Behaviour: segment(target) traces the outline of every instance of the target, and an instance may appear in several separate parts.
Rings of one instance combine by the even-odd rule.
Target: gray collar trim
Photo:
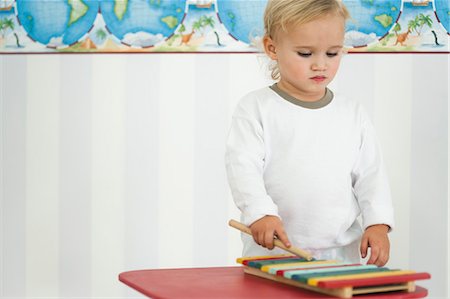
[[[326,92],[324,96],[320,99],[317,101],[311,102],[303,101],[292,96],[287,93],[279,88],[276,83],[269,87],[279,95],[279,96],[293,104],[300,106],[304,108],[313,109],[317,109],[322,108],[326,106],[332,101],[334,96],[332,91],[327,88],[326,87]]]

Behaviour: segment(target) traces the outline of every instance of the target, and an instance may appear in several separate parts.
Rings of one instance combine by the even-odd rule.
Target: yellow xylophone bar
[[[282,268],[283,269],[292,269],[302,267],[313,267],[329,265],[335,265],[340,264],[340,262],[335,260],[320,260],[318,261],[306,262],[302,262],[286,263],[282,264],[266,265],[261,267],[260,270],[264,272],[268,272],[272,269]]]

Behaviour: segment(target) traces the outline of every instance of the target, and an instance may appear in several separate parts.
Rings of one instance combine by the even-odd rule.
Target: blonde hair
[[[278,30],[282,30],[287,32],[289,26],[296,26],[304,24],[329,14],[336,14],[343,17],[345,21],[350,18],[350,14],[341,0],[269,0],[266,7],[264,15],[264,33],[266,37],[274,38]],[[275,62],[269,67],[270,69],[272,79],[277,80],[280,76],[277,64]]]

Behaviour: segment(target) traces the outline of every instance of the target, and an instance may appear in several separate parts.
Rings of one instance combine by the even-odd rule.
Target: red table
[[[124,272],[119,275],[119,280],[132,288],[149,297],[156,299],[195,298],[193,299],[203,298],[207,299],[220,298],[240,299],[249,298],[274,298],[278,299],[293,298],[334,298],[329,296],[257,277],[244,273],[242,267],[213,267],[211,268],[194,268],[172,269],[143,270]],[[359,295],[355,298],[367,299],[365,298],[386,298],[390,299],[411,298],[422,298],[428,295],[427,290],[417,286],[416,291],[411,293],[403,292],[382,293],[367,295]]]

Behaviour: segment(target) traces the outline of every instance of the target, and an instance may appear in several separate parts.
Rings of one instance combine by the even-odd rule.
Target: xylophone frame
[[[381,292],[400,291],[415,292],[415,282],[413,281],[398,284],[375,286],[370,286],[360,287],[348,286],[336,288],[322,288],[313,286],[297,281],[286,278],[282,276],[269,274],[258,269],[246,266],[244,266],[244,272],[248,274],[283,283],[289,285],[302,288],[320,293],[337,297],[342,298],[352,298],[353,295],[357,295],[375,293]]]

